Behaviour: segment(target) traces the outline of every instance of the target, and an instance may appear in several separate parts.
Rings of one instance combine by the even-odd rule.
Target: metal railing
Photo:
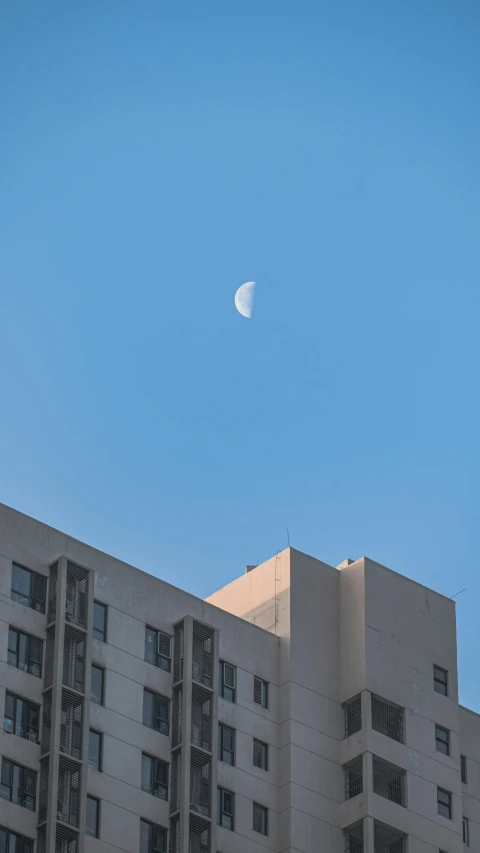
[[[344,830],[345,846],[345,853],[364,853],[364,832],[363,821],[362,821]]]
[[[405,783],[406,771],[395,766],[375,756],[373,758],[373,792],[401,806],[405,806]]]
[[[357,759],[356,759],[344,767],[345,775],[345,800],[348,800],[362,793],[363,789],[363,757],[361,756]]]
[[[343,704],[344,714],[344,736],[346,738],[361,730],[362,726],[361,696],[357,696],[348,701]]]
[[[377,731],[397,741],[403,742],[403,709],[376,696],[372,696],[372,728]]]
[[[402,833],[390,827],[375,821],[374,828],[374,853],[406,853],[406,836]]]

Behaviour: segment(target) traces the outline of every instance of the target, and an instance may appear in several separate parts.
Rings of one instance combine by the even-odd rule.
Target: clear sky
[[[0,132],[0,500],[203,597],[287,545],[287,527],[292,545],[332,564],[365,554],[449,596],[466,587],[458,599],[461,700],[480,711],[478,679],[479,533],[480,9],[478,1],[245,0],[241,2],[37,2],[4,3],[0,16],[1,127]],[[257,281],[254,317],[247,321],[234,310],[234,290],[250,278]]]

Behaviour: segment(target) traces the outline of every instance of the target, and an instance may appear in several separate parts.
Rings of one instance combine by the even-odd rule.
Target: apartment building
[[[480,716],[458,705],[455,608],[454,602],[366,558],[333,567],[291,548],[248,571],[204,601],[0,504],[0,762],[0,853],[349,853],[459,853],[467,847],[480,852]]]

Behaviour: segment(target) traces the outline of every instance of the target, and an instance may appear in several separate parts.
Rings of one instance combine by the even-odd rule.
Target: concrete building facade
[[[332,567],[290,547],[203,601],[0,504],[0,761],[0,853],[327,853],[459,853],[468,846],[480,852],[480,716],[458,705],[455,608],[454,602],[366,558]]]

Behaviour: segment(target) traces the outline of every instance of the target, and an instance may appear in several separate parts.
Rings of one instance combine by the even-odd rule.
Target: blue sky
[[[469,673],[477,664],[480,405],[478,387],[480,137],[480,9],[477,2],[283,2],[88,3],[32,2],[6,4],[1,13],[2,130],[0,136],[0,351],[3,370],[0,421],[0,500],[202,596],[286,546],[288,526],[292,544],[332,564],[365,554],[449,596],[466,586],[458,601],[461,700],[480,711],[480,693]],[[250,322],[234,311],[235,288],[251,278],[257,281],[255,312]]]

